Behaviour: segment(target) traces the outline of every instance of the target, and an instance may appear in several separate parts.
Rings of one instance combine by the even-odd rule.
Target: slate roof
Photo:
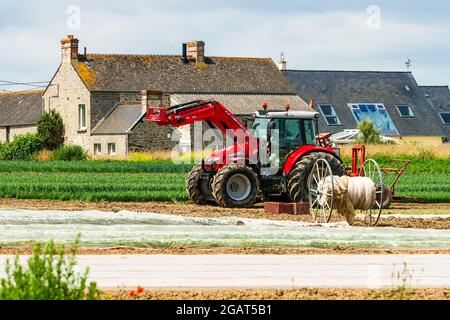
[[[450,111],[450,90],[448,86],[420,86],[428,102],[439,110],[446,112]]]
[[[250,114],[257,110],[260,110],[264,102],[268,103],[269,108],[278,109],[282,109],[288,102],[293,110],[309,110],[308,105],[296,95],[254,95],[248,94],[244,95],[240,94],[174,94],[169,96],[171,105],[179,104],[195,100],[205,100],[214,99],[222,103],[227,109],[236,114]],[[93,129],[91,135],[121,134],[125,134],[145,115],[140,104],[119,104],[112,109]]]
[[[307,100],[314,97],[316,105],[323,104],[332,104],[342,124],[338,126],[329,126],[321,116],[319,122],[320,131],[335,133],[348,129],[356,129],[357,123],[347,103],[383,103],[401,136],[446,136],[448,133],[442,124],[439,115],[435,110],[431,110],[422,90],[417,84],[411,72],[330,71],[294,70],[288,70],[283,72],[296,88],[298,95]],[[405,104],[410,106],[415,116],[414,118],[402,118],[396,107],[400,104]]]
[[[139,91],[144,89],[155,90],[171,93],[240,93],[295,94],[295,90],[278,69],[274,62],[269,58],[210,57],[205,57],[205,63],[198,64],[194,62],[183,64],[181,56],[173,55],[131,55],[109,54],[88,54],[84,60],[84,55],[79,55],[78,61],[71,62],[90,91]]]
[[[36,125],[42,112],[42,97],[43,91],[36,91],[5,93],[0,93],[0,127],[9,126],[15,126]]]
[[[424,94],[426,99],[429,104],[437,113],[446,112],[450,112],[450,90],[448,86],[420,86]],[[450,125],[446,125],[442,124],[443,129],[447,138],[450,139]]]
[[[171,105],[179,104],[199,99],[206,100],[214,99],[222,104],[234,114],[249,114],[262,109],[262,105],[265,101],[270,109],[283,109],[288,102],[291,106],[291,110],[309,110],[309,106],[300,98],[296,95],[274,95],[252,94],[175,94],[170,96],[171,100]]]
[[[142,111],[142,107],[139,103],[138,105],[117,105],[95,126],[91,132],[92,135],[113,134],[126,134],[133,125],[139,120],[140,120],[145,113]]]

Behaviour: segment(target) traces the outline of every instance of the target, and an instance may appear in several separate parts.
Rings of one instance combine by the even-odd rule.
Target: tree
[[[47,112],[43,113],[40,118],[37,125],[37,133],[38,137],[43,141],[44,147],[50,150],[55,150],[64,143],[64,126],[62,118],[56,110],[52,109]]]
[[[357,128],[358,128],[360,132],[357,138],[356,139],[356,143],[361,144],[381,144],[381,140],[380,131],[374,127],[372,122],[368,120],[364,119],[358,124]]]

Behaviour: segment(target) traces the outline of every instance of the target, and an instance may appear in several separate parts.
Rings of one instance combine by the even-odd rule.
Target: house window
[[[357,122],[360,123],[364,119],[371,121],[374,125],[374,127],[380,130],[381,134],[386,135],[399,135],[399,134],[388,112],[383,104],[367,103],[360,103],[354,104],[352,103],[348,105],[352,112]]]
[[[99,143],[95,143],[94,146],[94,155],[101,155],[102,151],[101,148],[101,144]]]
[[[319,105],[320,110],[326,121],[328,125],[341,125],[341,123],[332,105]]]
[[[78,110],[79,126],[79,130],[86,130],[86,108],[84,104],[80,104]]]
[[[414,114],[411,109],[410,106],[406,105],[397,105],[397,108],[400,114],[403,118],[410,118],[414,117]]]
[[[449,123],[450,125],[450,112],[446,113],[440,113],[440,116],[444,124],[448,125]]]
[[[108,155],[115,155],[116,153],[116,147],[115,143],[108,143]]]
[[[10,136],[11,132],[10,131],[10,127],[8,127],[10,126],[6,127],[6,142],[10,142],[11,138]]]

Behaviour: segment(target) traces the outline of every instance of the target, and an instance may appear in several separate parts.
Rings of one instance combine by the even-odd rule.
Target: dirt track
[[[304,289],[286,290],[268,289],[222,290],[148,290],[134,298],[130,297],[129,291],[125,290],[121,290],[107,291],[103,292],[103,299],[119,299],[123,300],[127,299],[150,300],[337,300],[352,300],[356,299],[361,300],[412,300],[416,299],[421,300],[450,300],[450,288],[410,289],[403,288],[393,289],[325,289],[305,288]]]
[[[341,247],[329,248],[279,248],[275,247],[271,248],[223,248],[219,247],[213,248],[189,248],[181,247],[159,248],[116,247],[104,248],[81,247],[77,249],[77,254],[87,255],[92,254],[98,255],[125,254],[166,254],[189,255],[228,254],[272,254],[277,255],[310,254],[450,254],[450,249],[381,249],[359,248],[345,248]],[[0,254],[13,254],[28,255],[32,254],[32,247],[0,247]],[[71,251],[67,249],[67,254]]]
[[[164,202],[85,202],[42,200],[0,199],[0,207],[5,208],[16,208],[36,210],[96,210],[117,212],[122,210],[126,210],[140,212],[151,212],[202,217],[206,216],[211,217],[235,216],[249,218],[262,218],[278,220],[310,221],[310,215],[267,214],[264,210],[261,203],[251,208],[239,209],[225,208],[221,208],[214,206],[199,206],[188,203],[177,204]],[[392,207],[384,212],[377,227],[425,228],[442,229],[450,229],[450,216],[424,219],[413,217],[397,218],[399,217],[389,217],[389,214],[450,214],[450,204],[412,204],[401,203],[392,205]],[[335,214],[332,221],[338,221],[342,218]],[[355,225],[360,226],[364,225],[362,221],[356,221]]]

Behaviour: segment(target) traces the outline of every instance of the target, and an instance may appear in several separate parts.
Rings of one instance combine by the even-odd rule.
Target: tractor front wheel
[[[211,183],[211,179],[207,179],[201,178],[201,175],[204,171],[201,165],[195,165],[189,173],[187,181],[187,191],[191,200],[196,204],[201,205],[210,204],[214,204],[215,202],[214,198],[212,194]]]
[[[288,194],[291,201],[296,202],[308,202],[309,198],[308,179],[315,162],[321,158],[326,160],[330,165],[333,175],[343,176],[345,171],[339,159],[330,154],[321,152],[315,152],[304,156],[295,164],[292,170],[289,174],[287,183],[288,189]]]
[[[247,207],[255,202],[259,191],[259,181],[255,172],[249,166],[241,165],[229,164],[220,169],[215,175],[212,184],[213,196],[218,204],[223,207]]]

